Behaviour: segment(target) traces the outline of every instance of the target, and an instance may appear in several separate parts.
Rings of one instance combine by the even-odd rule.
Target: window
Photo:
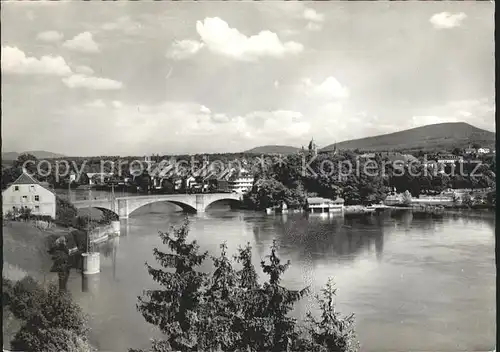
[[[30,185],[30,192],[34,192],[35,190],[35,185]]]
[[[35,201],[40,201],[39,196],[40,195],[35,195],[34,198]]]
[[[19,186],[14,186],[14,191],[19,191]]]
[[[35,212],[39,212],[40,211],[40,207],[39,206],[35,206],[35,210],[34,208]]]
[[[27,196],[22,196],[22,202],[27,202],[28,198]]]

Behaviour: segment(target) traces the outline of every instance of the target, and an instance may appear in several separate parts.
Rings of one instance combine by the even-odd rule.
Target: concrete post
[[[205,212],[204,195],[202,194],[196,194],[196,209],[198,213],[202,213]]]
[[[118,199],[118,211],[119,219],[127,219],[129,215],[128,199]]]

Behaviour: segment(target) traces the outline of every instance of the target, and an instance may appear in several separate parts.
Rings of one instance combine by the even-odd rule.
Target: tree
[[[336,291],[332,279],[329,279],[325,287],[322,291],[323,297],[316,297],[321,309],[321,320],[316,319],[310,312],[307,315],[309,333],[311,337],[311,350],[325,352],[354,352],[358,351],[359,347],[354,328],[354,314],[346,317],[341,317],[340,313],[336,312],[334,299],[335,301]]]
[[[1,185],[2,189],[3,190],[7,188],[9,184],[10,184],[16,180],[21,174],[22,173],[21,168],[9,167],[2,169]]]
[[[224,242],[221,246],[221,255],[217,258],[212,258],[214,263],[215,270],[210,279],[208,288],[206,292],[203,296],[203,302],[197,314],[199,323],[197,329],[197,349],[204,351],[231,351],[240,345],[241,336],[244,332],[239,328],[243,322],[243,317],[240,313],[242,303],[239,299],[239,291],[237,283],[238,279],[237,274],[233,268],[229,259],[226,254],[227,247]]]
[[[253,351],[260,351],[264,350],[280,352],[285,351],[290,351],[293,347],[293,343],[297,340],[298,334],[296,327],[296,319],[289,317],[288,314],[293,308],[294,304],[306,295],[309,291],[308,287],[301,290],[289,290],[280,285],[282,276],[286,271],[290,265],[290,260],[283,264],[277,254],[277,245],[275,240],[271,247],[271,254],[266,257],[269,262],[262,261],[261,266],[264,273],[268,275],[269,279],[263,286],[258,296],[261,300],[257,305],[258,310],[254,322],[253,327],[257,329],[255,336],[257,338],[251,347]]]
[[[87,320],[80,307],[74,303],[69,293],[60,291],[56,286],[52,285],[46,290],[31,278],[27,277],[15,284],[12,293],[8,298],[9,308],[17,318],[25,322],[10,344],[14,350],[33,351],[88,351],[87,335],[88,331]]]
[[[10,310],[17,319],[22,320],[26,320],[37,313],[41,310],[42,300],[40,299],[44,294],[43,288],[31,277],[27,276],[13,284],[11,290],[4,292],[4,299]]]
[[[488,193],[487,194],[486,200],[488,205],[493,206],[491,207],[496,207],[496,190],[494,190]]]
[[[26,153],[19,155],[17,159],[14,164],[14,167],[22,170],[23,166],[31,175],[37,177],[36,172],[37,174],[37,164],[36,164],[38,160],[35,156],[27,153]]]
[[[261,268],[269,278],[263,285],[259,284],[256,272],[251,260],[252,256],[250,244],[238,249],[238,254],[232,258],[242,267],[236,271],[226,253],[227,248],[225,244],[221,244],[221,254],[217,257],[212,257],[215,269],[211,275],[198,272],[196,269],[204,260],[209,253],[200,253],[196,242],[187,242],[188,223],[187,219],[179,228],[174,228],[168,233],[159,232],[162,240],[171,250],[167,254],[154,248],[154,256],[164,269],[155,269],[146,264],[149,272],[155,281],[161,284],[162,289],[146,291],[139,301],[137,307],[148,322],[157,326],[166,334],[166,340],[152,340],[151,352],[181,351],[242,352],[325,351],[336,344],[339,352],[353,352],[356,348],[352,323],[353,316],[341,320],[330,305],[325,314],[331,314],[317,323],[318,333],[314,340],[309,334],[303,337],[295,319],[289,316],[294,304],[308,293],[308,288],[300,290],[290,290],[280,285],[281,279],[291,262],[282,263],[277,253],[277,243],[273,242],[270,253],[261,263]],[[140,352],[131,348],[130,352]],[[332,332],[332,326],[338,330]]]
[[[67,246],[67,242],[65,237],[61,236],[53,243],[52,247],[48,251],[52,258],[53,264],[50,272],[55,272],[58,274],[59,282],[59,290],[66,290],[67,283],[69,278],[71,266],[69,258],[69,250]]]
[[[73,223],[77,215],[77,210],[72,203],[65,199],[56,196],[56,220],[60,225],[67,226],[71,226]]]
[[[146,263],[147,268],[154,281],[158,282],[163,288],[161,289],[145,291],[142,297],[138,297],[139,301],[137,308],[148,322],[159,327],[161,331],[167,335],[167,343],[172,349],[184,351],[190,349],[196,345],[195,324],[195,314],[200,302],[200,289],[207,279],[207,275],[196,270],[208,256],[208,252],[199,253],[199,247],[195,241],[188,243],[187,238],[189,227],[189,222],[187,218],[179,228],[173,228],[168,232],[164,233],[160,232],[161,241],[170,248],[171,253],[163,252],[154,247],[153,254],[163,269],[156,269]],[[175,271],[168,271],[164,269],[173,269]]]

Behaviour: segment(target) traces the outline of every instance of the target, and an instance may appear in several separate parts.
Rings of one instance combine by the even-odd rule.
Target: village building
[[[344,210],[344,199],[338,198],[335,200],[319,197],[312,197],[307,199],[306,204],[306,208],[307,212],[312,213],[320,213],[341,212]]]
[[[23,170],[23,173],[11,184],[2,192],[3,208],[3,214],[5,215],[10,212],[23,209],[30,209],[33,215],[49,216],[55,219],[56,215],[56,194],[50,189],[36,180],[25,171],[27,170]]]
[[[463,158],[464,157],[450,154],[445,154],[447,155],[440,155],[437,160],[438,164],[454,164],[457,162],[463,162]]]

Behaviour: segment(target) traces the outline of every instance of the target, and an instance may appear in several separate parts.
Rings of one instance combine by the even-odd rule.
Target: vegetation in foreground
[[[270,254],[259,264],[268,278],[263,284],[259,283],[256,270],[251,261],[252,254],[250,245],[239,249],[233,261],[227,256],[225,243],[221,245],[221,255],[212,258],[215,269],[211,275],[197,270],[209,256],[207,252],[200,252],[196,241],[187,242],[189,224],[187,219],[183,225],[166,233],[160,232],[160,237],[170,251],[164,252],[155,247],[153,254],[162,267],[158,269],[146,264],[149,273],[162,289],[146,290],[136,306],[147,322],[157,326],[167,336],[162,340],[153,340],[150,352],[173,351],[256,351],[322,351],[352,352],[357,351],[359,346],[355,336],[353,315],[344,318],[334,309],[335,290],[331,281],[325,287],[322,297],[318,297],[321,313],[319,320],[310,314],[302,325],[289,315],[295,304],[309,292],[308,287],[301,290],[291,290],[281,285],[281,278],[291,263],[283,263],[278,256],[276,244],[272,245]],[[232,268],[234,261],[240,265],[239,269]],[[141,352],[131,348],[130,352]]]
[[[3,314],[3,323],[8,322],[15,318],[21,322],[21,327],[17,332],[11,342],[11,349],[19,351],[59,351],[88,352],[92,350],[87,338],[88,329],[86,317],[79,306],[74,303],[69,293],[58,289],[56,285],[49,285],[48,289],[41,286],[32,278],[28,276],[16,282],[3,278],[2,300]]]

